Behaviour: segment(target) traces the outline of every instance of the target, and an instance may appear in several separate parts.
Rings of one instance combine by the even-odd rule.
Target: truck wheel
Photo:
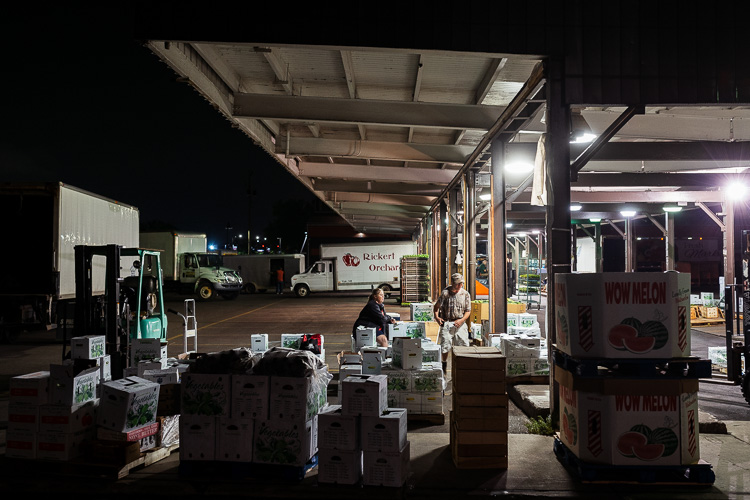
[[[198,288],[198,296],[201,301],[208,301],[214,297],[214,290],[212,284],[209,282],[205,281],[201,282]]]
[[[381,285],[380,288],[382,289],[385,298],[390,298],[392,289],[389,285]]]
[[[244,288],[244,291],[249,294],[253,294],[257,292],[255,285],[251,283],[247,283]]]
[[[233,300],[238,298],[239,292],[231,292],[233,293],[228,293],[220,294],[221,297],[226,300]]]
[[[309,295],[310,291],[308,286],[306,285],[297,285],[294,290],[295,294],[299,297],[305,297]]]

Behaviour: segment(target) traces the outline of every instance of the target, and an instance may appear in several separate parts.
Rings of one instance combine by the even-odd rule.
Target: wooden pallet
[[[128,463],[124,464],[109,463],[100,461],[96,461],[88,457],[79,457],[69,461],[21,459],[10,459],[12,465],[19,465],[18,474],[23,475],[29,474],[29,470],[39,473],[51,475],[62,475],[68,477],[95,478],[110,480],[118,480],[126,477],[133,471],[149,466],[166,458],[175,450],[179,449],[179,444],[174,444],[168,447],[161,447],[141,453],[139,458]],[[33,464],[33,468],[29,468],[29,464]]]
[[[698,464],[673,466],[660,465],[628,466],[621,466],[589,463],[581,460],[569,449],[562,442],[559,438],[555,437],[553,448],[555,455],[565,468],[583,483],[599,483],[612,484],[616,483],[653,485],[688,485],[710,487],[715,481],[715,475],[710,464],[702,460]]]

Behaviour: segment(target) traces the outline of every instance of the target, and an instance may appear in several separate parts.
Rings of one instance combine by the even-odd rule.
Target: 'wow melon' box
[[[658,358],[665,359],[691,356],[689,311],[690,273],[667,272],[663,273],[602,273],[556,274],[555,295],[556,345],[559,350],[573,357],[586,358]]]
[[[685,465],[699,463],[698,400],[698,379],[646,379],[578,378],[559,366],[555,368],[555,379],[560,385],[559,405],[560,439],[576,456],[585,462],[613,465]]]

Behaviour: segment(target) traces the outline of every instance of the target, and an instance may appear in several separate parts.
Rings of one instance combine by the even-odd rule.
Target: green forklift
[[[75,266],[76,288],[74,332],[72,336],[105,335],[107,347],[106,352],[110,355],[112,375],[114,379],[122,378],[125,369],[128,365],[128,350],[131,339],[157,338],[166,341],[167,333],[167,319],[163,297],[163,277],[160,259],[160,252],[134,248],[124,248],[119,245],[91,246],[80,245],[75,247]],[[104,295],[94,295],[94,268],[100,269],[102,257],[105,261],[104,270]],[[123,270],[129,270],[130,275],[122,277]]]

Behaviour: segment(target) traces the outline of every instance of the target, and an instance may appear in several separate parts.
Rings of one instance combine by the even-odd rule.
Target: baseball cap
[[[464,279],[460,273],[453,273],[451,277],[451,281],[455,286],[455,284],[464,283]]]

